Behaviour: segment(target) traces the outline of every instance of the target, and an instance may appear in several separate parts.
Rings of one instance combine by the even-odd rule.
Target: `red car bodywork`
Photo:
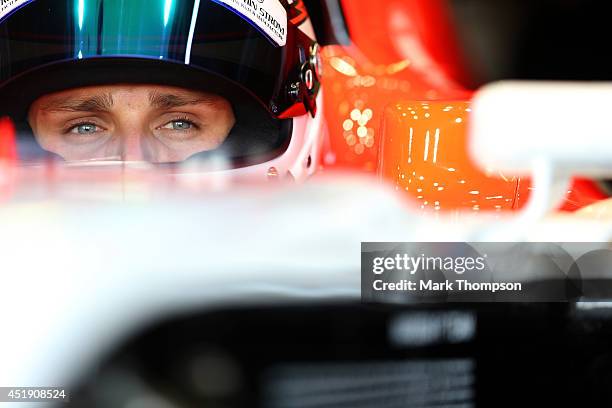
[[[492,169],[485,171],[476,168],[467,152],[467,129],[469,125],[469,103],[472,91],[459,85],[470,81],[458,46],[448,5],[444,0],[392,0],[372,2],[365,0],[342,0],[342,6],[353,44],[347,47],[331,46],[324,50],[325,74],[324,80],[325,112],[330,135],[328,149],[324,155],[324,164],[368,172],[377,172],[411,197],[425,210],[512,210],[522,207],[528,198],[530,189],[528,180],[502,174]],[[562,210],[574,210],[607,197],[593,181],[580,179],[574,181]],[[520,114],[520,105],[515,109]]]

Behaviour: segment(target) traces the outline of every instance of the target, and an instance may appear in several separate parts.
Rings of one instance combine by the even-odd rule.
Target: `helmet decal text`
[[[285,46],[287,38],[287,11],[279,0],[212,0],[215,2],[224,6],[244,19],[253,25],[262,32],[278,46]]]
[[[24,5],[33,1],[34,0],[0,0],[0,21],[17,9]]]

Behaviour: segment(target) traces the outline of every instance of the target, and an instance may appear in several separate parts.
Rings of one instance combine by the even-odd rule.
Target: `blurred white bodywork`
[[[97,203],[55,199],[44,202],[14,202],[0,208],[0,251],[2,255],[2,270],[0,289],[0,320],[2,327],[0,346],[0,384],[8,386],[66,385],[104,352],[135,330],[157,319],[185,310],[220,306],[295,301],[360,300],[360,242],[365,241],[476,241],[513,220],[482,216],[460,220],[415,216],[394,193],[369,180],[340,178],[284,188],[243,189],[196,198],[178,195],[154,202],[136,201]],[[508,236],[508,240],[576,241],[611,240],[612,225],[579,220],[570,217],[543,221],[518,235]]]

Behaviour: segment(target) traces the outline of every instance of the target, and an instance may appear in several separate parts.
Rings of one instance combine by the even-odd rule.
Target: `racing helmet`
[[[297,180],[312,174],[317,167],[322,135],[319,47],[307,28],[311,24],[302,0],[11,0],[0,2],[0,116],[8,116],[18,125],[20,139],[33,137],[27,122],[28,108],[40,96],[80,87],[119,84],[159,84],[209,92],[223,96],[230,102],[236,122],[222,144],[217,149],[197,153],[185,161],[190,162],[223,157],[222,169],[216,159],[215,170],[225,170],[268,178],[288,175]],[[21,161],[35,160],[41,152],[30,146],[19,150]]]

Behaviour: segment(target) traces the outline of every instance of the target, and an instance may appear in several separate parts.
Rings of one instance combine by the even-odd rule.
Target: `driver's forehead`
[[[118,109],[133,108],[150,109],[165,109],[183,106],[224,101],[224,98],[217,95],[183,88],[157,85],[118,84],[114,85],[92,86],[72,89],[45,95],[37,99],[30,108],[30,114],[39,111],[73,110],[92,111],[112,111]]]

